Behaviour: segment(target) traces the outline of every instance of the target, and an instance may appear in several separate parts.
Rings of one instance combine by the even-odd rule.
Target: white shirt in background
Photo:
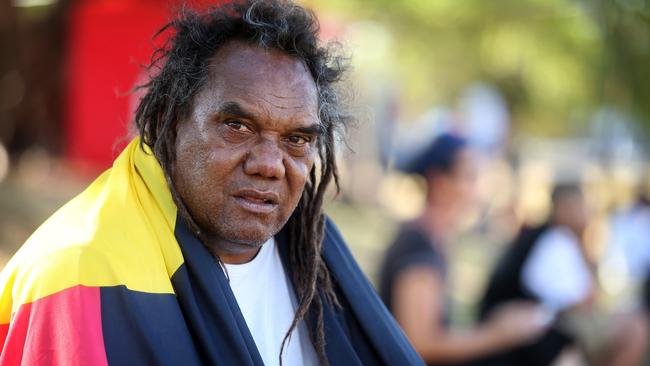
[[[233,292],[265,365],[279,365],[279,355],[282,341],[293,320],[297,304],[294,293],[283,267],[275,241],[272,237],[267,243],[263,244],[255,258],[248,263],[236,265],[230,264],[225,264],[230,281],[230,285]],[[300,365],[318,365],[317,358],[304,323],[292,332],[291,339],[287,342],[283,355],[283,364],[287,366]]]
[[[564,227],[551,227],[541,235],[529,256],[525,261],[522,273],[522,285],[540,299],[543,305],[552,310],[561,311],[578,304],[586,299],[592,291],[594,285],[592,276],[580,248],[580,241],[572,231]]]

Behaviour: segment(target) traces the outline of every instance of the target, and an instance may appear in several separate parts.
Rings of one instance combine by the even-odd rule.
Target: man
[[[158,51],[151,78],[135,115],[140,138],[132,141],[110,169],[39,228],[4,269],[0,277],[1,364],[170,364],[260,365],[264,364],[323,365],[421,364],[420,361],[363,276],[333,224],[322,213],[322,200],[330,182],[337,180],[334,152],[335,130],[343,128],[348,118],[340,112],[333,86],[342,76],[341,60],[317,43],[318,24],[312,13],[285,1],[242,1],[201,14],[187,13],[164,28],[175,31],[168,47]]]

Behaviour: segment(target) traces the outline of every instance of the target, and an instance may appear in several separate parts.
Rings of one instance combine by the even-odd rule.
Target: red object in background
[[[69,159],[101,170],[109,167],[113,160],[128,142],[127,134],[128,126],[132,121],[133,104],[137,101],[131,91],[138,83],[145,80],[145,66],[149,61],[154,48],[152,37],[171,17],[178,1],[142,0],[88,0],[77,1],[70,14],[66,71],[65,151]],[[217,1],[198,0],[192,3],[202,8]]]

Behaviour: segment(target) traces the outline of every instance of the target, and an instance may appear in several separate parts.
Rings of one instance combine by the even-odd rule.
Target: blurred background
[[[327,206],[370,279],[376,282],[379,263],[400,222],[415,218],[423,207],[423,182],[395,170],[395,165],[444,131],[464,135],[480,153],[476,203],[467,216],[449,252],[453,323],[472,323],[476,301],[481,295],[493,264],[522,225],[544,222],[550,208],[550,190],[555,183],[580,181],[588,203],[590,220],[584,238],[585,252],[599,281],[598,302],[605,307],[618,307],[636,301],[636,291],[650,261],[650,235],[640,234],[638,244],[623,248],[614,246],[615,222],[650,191],[647,142],[650,132],[650,2],[646,0],[409,0],[307,0],[300,2],[315,10],[321,22],[322,39],[341,42],[342,52],[350,57],[352,68],[343,92],[358,123],[349,131],[348,146],[341,146],[342,193]],[[139,97],[130,90],[144,80],[144,68],[157,41],[151,37],[179,9],[177,0],[4,0],[0,5],[0,263],[2,266],[38,225],[109,165],[128,140],[132,111]],[[199,8],[215,2],[193,1]]]

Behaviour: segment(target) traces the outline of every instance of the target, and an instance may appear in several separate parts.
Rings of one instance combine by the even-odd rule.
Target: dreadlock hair
[[[328,270],[321,256],[321,251],[324,229],[323,201],[327,188],[332,181],[339,190],[335,150],[336,137],[344,130],[351,118],[341,111],[341,100],[334,87],[346,70],[346,59],[338,54],[332,44],[321,45],[317,37],[319,23],[312,12],[285,0],[243,0],[213,8],[203,13],[185,9],[180,16],[163,27],[154,37],[171,30],[173,36],[161,47],[154,52],[149,69],[153,75],[147,83],[140,87],[146,90],[136,111],[135,120],[143,144],[148,145],[161,165],[180,216],[199,239],[204,242],[201,230],[180,198],[170,174],[175,161],[176,124],[189,116],[194,97],[208,81],[208,67],[212,57],[223,45],[235,40],[266,49],[279,50],[302,61],[316,82],[320,123],[326,132],[324,137],[317,140],[318,159],[311,171],[298,205],[286,224],[289,238],[289,258],[298,305],[293,321],[282,342],[280,360],[287,341],[302,319],[308,317],[315,320],[315,327],[308,323],[309,334],[321,364],[328,365],[325,350],[323,311],[324,303],[339,306]]]

